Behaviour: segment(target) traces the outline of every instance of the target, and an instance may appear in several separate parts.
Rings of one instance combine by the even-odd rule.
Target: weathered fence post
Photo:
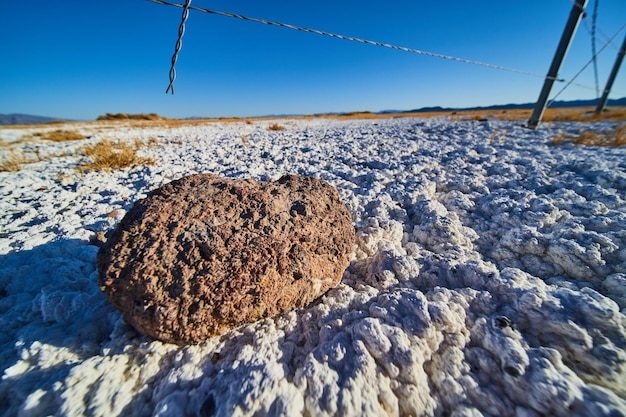
[[[608,99],[609,94],[620,67],[623,59],[626,52],[626,34],[624,40],[620,49],[611,73],[607,82],[606,86],[600,99],[598,102],[595,112],[599,114],[603,111]]]
[[[563,60],[569,48],[571,41],[580,21],[580,19],[583,15],[588,0],[576,0],[576,1],[570,13],[569,18],[554,56],[551,66],[545,79],[544,84],[533,112],[528,122],[527,128],[536,129],[542,118],[551,89],[557,77]]]

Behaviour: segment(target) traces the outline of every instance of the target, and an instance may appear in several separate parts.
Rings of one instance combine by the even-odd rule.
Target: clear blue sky
[[[416,108],[426,106],[459,107],[536,101],[543,79],[263,25],[191,11],[177,67],[175,95],[166,95],[170,62],[177,36],[182,9],[139,0],[23,0],[2,2],[0,17],[0,113],[23,113],[77,119],[93,119],[106,112],[155,113],[170,117],[207,116],[244,116]],[[538,0],[518,1],[486,0],[475,2],[456,0],[426,1],[391,0],[241,1],[194,0],[192,5],[231,12],[505,66],[545,75],[573,4],[568,0]],[[591,58],[591,14],[595,0],[589,0],[587,25],[581,24],[559,76],[570,78]],[[626,21],[626,0],[603,0],[599,3],[598,26],[605,35],[612,36]],[[603,88],[624,36],[623,31],[598,59],[600,88]],[[596,91],[570,86],[558,99],[594,98]],[[614,85],[611,98],[626,97],[626,62]],[[595,83],[591,65],[577,81],[593,87]],[[599,31],[597,46],[601,49],[607,38]],[[553,95],[562,87],[556,83]]]

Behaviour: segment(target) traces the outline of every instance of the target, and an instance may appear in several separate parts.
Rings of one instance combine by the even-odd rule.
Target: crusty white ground
[[[31,157],[37,152],[45,161],[26,165],[18,173],[0,173],[0,409],[8,415],[131,416],[260,416],[264,415],[311,416],[398,415],[427,416],[619,416],[626,412],[626,149],[550,145],[551,138],[560,131],[576,133],[582,125],[574,123],[553,124],[533,132],[516,123],[407,119],[341,121],[317,120],[263,121],[168,128],[97,130],[92,124],[80,128],[92,138],[71,143],[14,142],[29,131],[1,129],[0,138]],[[353,217],[357,233],[355,256],[340,285],[306,308],[249,325],[196,346],[180,347],[147,339],[129,327],[97,288],[95,235],[112,229],[134,202],[154,187],[198,171],[264,180],[290,173],[315,176],[336,186]],[[75,150],[105,137],[126,141],[158,139],[158,146],[140,150],[141,155],[157,158],[157,164],[110,172],[79,173],[74,169],[82,159]],[[269,131],[266,126],[275,122],[285,125],[285,131]],[[613,124],[592,124],[585,129],[612,129]]]

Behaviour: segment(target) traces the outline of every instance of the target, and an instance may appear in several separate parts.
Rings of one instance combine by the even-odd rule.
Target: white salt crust
[[[0,173],[0,384],[0,409],[8,416],[54,415],[83,416],[252,416],[261,415],[312,416],[401,415],[424,416],[626,416],[626,149],[549,145],[558,131],[579,132],[579,123],[554,124],[533,132],[511,122],[452,122],[442,118],[353,121],[287,120],[144,129],[125,127],[99,132],[87,124],[80,130],[94,136],[76,143],[21,142],[15,130],[0,130],[0,137],[25,152],[51,156],[42,162],[25,165],[19,173]],[[197,345],[181,347],[150,340],[130,328],[97,288],[95,236],[114,227],[135,201],[154,188],[185,175],[202,172],[266,180],[290,173],[315,176],[335,186],[352,214],[357,236],[354,258],[340,285],[306,308],[248,325]],[[126,141],[158,139],[159,146],[141,149],[141,155],[158,159],[157,164],[110,172],[77,173],[77,148],[105,137]],[[283,132],[266,129],[275,121],[287,127]],[[584,128],[611,129],[614,125],[600,122]]]

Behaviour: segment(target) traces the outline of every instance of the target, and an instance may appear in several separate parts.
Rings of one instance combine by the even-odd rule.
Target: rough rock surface
[[[151,192],[146,198],[136,202],[98,254],[99,285],[130,324],[143,333],[158,339],[181,344],[197,342],[235,327],[306,305],[339,283],[352,254],[355,237],[350,215],[334,187],[315,178],[287,175],[277,181],[259,182],[248,179],[227,179],[211,174],[197,174],[180,179]]]

